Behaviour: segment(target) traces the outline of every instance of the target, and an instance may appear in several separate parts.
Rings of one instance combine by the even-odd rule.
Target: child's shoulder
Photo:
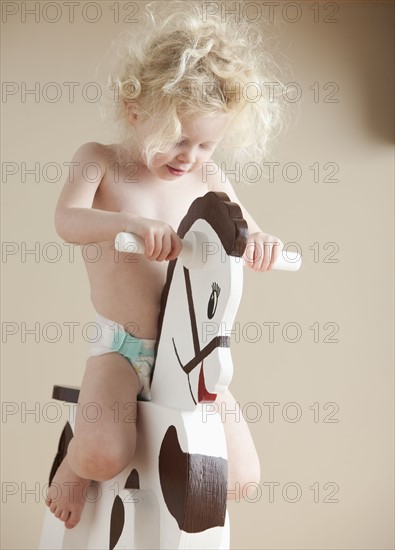
[[[104,157],[113,154],[117,146],[112,144],[113,145],[107,145],[97,142],[87,142],[79,146],[75,154],[82,156],[87,156],[87,157],[91,156]]]
[[[107,145],[97,142],[86,142],[78,147],[73,156],[73,161],[84,163],[97,163],[104,168],[115,158],[118,151],[118,145],[112,144]]]

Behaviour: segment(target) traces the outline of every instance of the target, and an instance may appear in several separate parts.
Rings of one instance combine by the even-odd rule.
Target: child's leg
[[[258,486],[260,482],[260,462],[248,425],[243,416],[238,404],[229,390],[226,390],[225,394],[217,396],[216,402],[218,403],[219,411],[224,428],[227,445],[228,459],[228,500],[238,500],[246,497],[253,498],[254,488]]]
[[[110,479],[122,471],[128,464],[133,456],[136,442],[137,396],[141,388],[141,384],[134,369],[126,359],[117,353],[110,353],[103,355],[89,358],[81,388],[76,418],[75,435],[70,444],[69,457],[70,465],[75,472],[82,477],[98,480]]]
[[[79,521],[85,500],[87,486],[92,479],[100,481],[110,479],[122,471],[132,459],[136,443],[137,395],[141,389],[141,383],[134,369],[126,359],[117,353],[110,353],[98,356],[89,357],[81,386],[77,410],[74,436],[70,442],[67,455],[55,475],[51,486],[48,492],[47,503],[54,515],[67,523],[65,527],[74,527]]]

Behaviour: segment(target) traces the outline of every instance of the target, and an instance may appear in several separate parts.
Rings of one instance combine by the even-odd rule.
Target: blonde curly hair
[[[109,88],[116,91],[116,101],[112,101],[112,120],[116,128],[117,139],[130,155],[137,151],[133,127],[127,117],[128,107],[144,119],[153,116],[162,123],[158,132],[147,137],[144,150],[149,168],[155,154],[168,152],[181,139],[182,129],[180,120],[184,117],[206,116],[232,113],[236,115],[212,158],[228,161],[230,166],[251,161],[261,164],[267,157],[270,140],[281,128],[284,120],[281,96],[284,86],[277,77],[278,67],[267,48],[262,24],[253,23],[237,15],[242,13],[243,2],[238,1],[239,10],[231,11],[229,2],[202,2],[194,0],[171,0],[164,2],[152,2],[145,6],[145,20],[120,36],[115,44],[119,54],[119,61],[113,65],[108,81]],[[218,7],[217,11],[207,10],[208,3]]]

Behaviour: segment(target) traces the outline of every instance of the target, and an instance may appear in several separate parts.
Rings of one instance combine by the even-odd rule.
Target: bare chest
[[[176,231],[180,222],[187,212],[191,204],[197,197],[202,196],[208,192],[208,185],[204,183],[200,172],[187,174],[175,181],[162,180],[141,174],[132,175],[124,171],[117,174],[108,169],[97,191],[93,203],[93,207],[113,212],[126,211],[142,217],[158,220],[168,224]]]

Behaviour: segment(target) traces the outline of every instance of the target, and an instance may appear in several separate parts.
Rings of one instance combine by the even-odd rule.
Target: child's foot
[[[58,518],[65,523],[65,528],[74,528],[79,522],[84,505],[90,480],[82,478],[76,475],[69,465],[66,455],[56,472],[51,485],[48,490],[47,497],[45,502],[49,507],[52,513]]]

